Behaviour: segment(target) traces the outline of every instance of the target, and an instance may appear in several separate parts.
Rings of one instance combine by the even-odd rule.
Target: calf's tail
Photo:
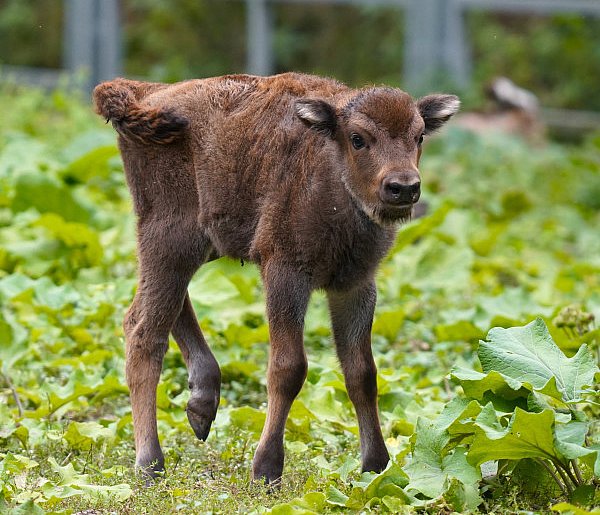
[[[146,144],[158,144],[163,145],[171,143],[181,138],[185,134],[189,124],[188,120],[171,109],[162,107],[147,107],[139,104],[138,100],[144,96],[165,86],[161,85],[139,82],[121,79],[99,84],[94,90],[93,97],[96,112],[112,123],[116,131],[124,138]]]

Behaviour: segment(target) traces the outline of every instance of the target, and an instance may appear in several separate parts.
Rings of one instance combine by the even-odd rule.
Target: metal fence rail
[[[600,16],[600,1],[595,0],[459,0],[447,0],[447,7],[448,11],[446,20],[445,37],[441,43],[446,52],[441,64],[456,84],[462,86],[468,86],[471,81],[472,60],[470,55],[467,34],[464,28],[464,16],[470,10],[527,14],[548,15],[566,13],[590,16]],[[445,0],[437,0],[443,4]]]
[[[472,62],[464,21],[466,13],[471,10],[551,15],[557,13],[574,13],[584,15],[600,16],[600,2],[596,0],[246,0],[248,12],[247,46],[248,50],[248,71],[265,76],[275,70],[271,35],[273,31],[273,18],[271,11],[273,5],[288,3],[309,5],[313,4],[341,4],[363,6],[393,6],[405,10],[404,35],[404,60],[403,81],[409,89],[428,89],[439,75],[447,76],[456,86],[467,87],[471,81]]]

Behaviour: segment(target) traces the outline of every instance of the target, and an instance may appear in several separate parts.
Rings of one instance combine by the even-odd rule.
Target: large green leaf
[[[217,304],[222,304],[238,297],[239,293],[237,288],[229,279],[229,278],[216,268],[204,267],[199,273],[197,278],[190,285],[189,290],[191,298],[196,302],[209,306]]]
[[[475,435],[467,456],[468,461],[475,465],[479,465],[483,462],[502,459],[517,460],[525,458],[540,458],[554,460],[565,461],[564,456],[556,449],[554,429],[555,418],[554,411],[546,410],[540,413],[529,413],[517,407],[506,428],[502,426],[491,403],[488,403],[477,418],[475,424]]]
[[[482,341],[478,352],[484,373],[498,371],[504,375],[536,390],[568,403],[580,401],[582,390],[593,383],[594,375],[599,372],[592,354],[586,345],[582,346],[574,357],[568,359],[553,341],[543,320],[539,318],[524,327],[515,327],[507,329],[495,328],[488,333],[487,341]]]
[[[467,396],[481,400],[486,392],[490,391],[507,399],[513,399],[519,397],[528,397],[531,391],[540,392],[566,403],[579,402],[587,387],[593,383],[595,374],[599,372],[592,353],[586,345],[581,346],[576,355],[568,359],[552,339],[543,320],[539,318],[524,327],[502,328],[493,328],[488,334],[487,341],[481,341],[478,353],[482,365],[483,373],[463,368],[453,369],[452,378],[462,386]]]
[[[386,496],[394,497],[400,499],[405,503],[409,503],[409,498],[403,488],[407,486],[409,479],[406,473],[396,464],[392,463],[387,469],[380,474],[376,475],[368,484],[365,489],[365,494],[367,498],[382,498]]]
[[[486,392],[490,391],[505,398],[512,399],[518,397],[527,397],[530,391],[519,381],[505,375],[497,371],[492,371],[486,374],[471,369],[461,368],[457,368],[452,371],[451,377],[454,381],[459,383],[468,397],[475,399],[482,400]]]
[[[404,469],[411,480],[406,490],[415,490],[431,498],[442,495],[449,479],[456,479],[467,485],[475,485],[481,478],[479,470],[469,463],[465,459],[466,451],[465,447],[457,447],[451,452],[447,454],[443,451],[450,440],[450,436],[445,429],[439,427],[434,423],[419,417],[415,431],[416,439],[411,463]]]
[[[320,492],[309,492],[302,497],[294,499],[288,503],[278,504],[274,506],[271,510],[267,512],[273,515],[316,515],[321,513],[326,502],[326,496]]]
[[[574,460],[580,458],[589,466],[595,476],[600,477],[600,444],[586,445],[586,438],[590,430],[590,423],[573,420],[565,424],[556,424],[555,429],[555,445],[558,451],[568,459]]]
[[[15,476],[28,469],[34,468],[40,466],[37,462],[25,456],[9,452],[4,455],[0,461],[0,473]]]
[[[447,430],[453,439],[460,438],[473,433],[473,427],[474,421],[481,411],[482,407],[479,402],[472,400],[457,397],[453,399],[445,406],[440,415],[436,420],[435,423],[438,428]]]
[[[129,498],[133,492],[130,486],[126,483],[117,484],[109,486],[92,484],[90,483],[88,474],[79,473],[74,467],[72,463],[62,466],[52,457],[47,459],[53,471],[59,475],[60,480],[56,483],[49,482],[44,484],[42,491],[45,497],[51,505],[63,499],[75,496],[79,496],[91,500],[107,499],[111,498],[121,502]]]
[[[396,463],[391,463],[383,472],[379,474],[367,472],[363,473],[358,481],[353,481],[353,487],[349,496],[345,494],[333,486],[329,486],[327,499],[327,503],[336,506],[341,506],[355,510],[359,510],[366,506],[371,506],[383,503],[387,505],[402,506],[411,504],[411,497],[405,492],[404,488],[408,483],[408,478],[405,472]]]
[[[65,441],[73,448],[78,450],[87,451],[95,444],[114,437],[114,431],[101,425],[96,422],[90,421],[92,422],[71,422],[64,436]]]

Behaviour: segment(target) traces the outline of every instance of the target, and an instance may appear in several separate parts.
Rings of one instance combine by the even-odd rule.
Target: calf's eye
[[[423,142],[424,138],[424,134],[421,134],[418,140],[418,146],[421,146]]]
[[[354,149],[358,150],[364,147],[365,147],[365,142],[363,138],[359,135],[355,133],[352,133],[350,137],[352,145]]]

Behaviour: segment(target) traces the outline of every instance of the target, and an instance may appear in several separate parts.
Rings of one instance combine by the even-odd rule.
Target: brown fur
[[[127,378],[131,394],[138,466],[150,475],[164,468],[156,427],[156,388],[169,333],[173,333],[188,366],[191,395],[187,410],[190,423],[199,439],[207,436],[219,402],[220,370],[200,331],[187,294],[187,286],[196,269],[206,261],[223,255],[258,263],[266,290],[271,346],[268,370],[268,410],[266,424],[254,460],[254,477],[277,481],[283,470],[283,432],[291,404],[305,380],[307,365],[302,338],[305,311],[311,291],[322,287],[328,294],[335,342],[350,397],[358,414],[363,470],[382,470],[389,461],[377,416],[376,371],[370,347],[370,333],[376,296],[374,281],[375,268],[394,241],[396,223],[406,219],[419,194],[418,164],[421,135],[437,128],[458,109],[458,98],[448,95],[431,95],[415,103],[405,92],[387,87],[353,90],[334,80],[292,73],[265,78],[234,75],[167,85],[118,80],[99,85],[93,94],[97,112],[112,122],[120,135],[119,144],[138,220],[139,287],[124,324],[127,341]]]

